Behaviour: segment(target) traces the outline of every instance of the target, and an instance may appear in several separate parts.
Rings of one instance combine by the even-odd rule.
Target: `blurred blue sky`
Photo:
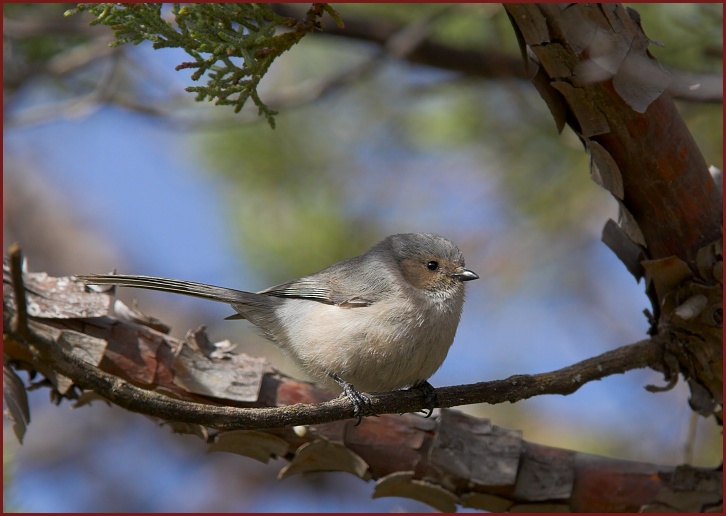
[[[252,290],[265,287],[240,257],[224,207],[225,179],[202,171],[203,162],[195,156],[194,133],[175,130],[152,118],[111,107],[100,107],[89,115],[23,127],[8,127],[4,133],[4,156],[28,159],[39,171],[42,180],[70,202],[80,220],[117,244],[134,269],[125,272],[180,278]],[[419,503],[396,499],[369,500],[372,485],[346,475],[334,490],[323,488],[332,476],[322,475],[314,482],[293,477],[273,485],[274,496],[254,486],[252,478],[273,478],[283,461],[264,467],[244,458],[205,453],[201,442],[156,427],[147,419],[97,404],[70,412],[67,405],[49,406],[46,391],[32,393],[33,417],[24,447],[12,450],[16,458],[11,496],[24,511],[202,511],[209,510],[278,511],[364,511],[427,510]],[[609,329],[594,323],[593,314],[557,286],[563,278],[552,276],[545,262],[531,268],[540,273],[521,280],[528,286],[506,296],[490,294],[491,278],[471,283],[462,321],[448,359],[430,381],[436,386],[475,382],[556,369],[644,337],[647,326],[641,312],[648,304],[642,289],[603,244],[590,246],[583,257],[598,274],[593,280],[604,296],[603,311],[618,324]],[[669,462],[678,457],[690,416],[683,387],[655,396],[641,388],[648,383],[663,383],[655,374],[639,371],[589,384],[573,396],[536,398],[519,404],[541,426],[550,425],[555,433],[568,429],[582,434],[631,436],[630,457]],[[419,152],[411,148],[394,148],[381,155],[366,139],[349,152],[370,169],[384,168],[394,159],[404,163],[399,172],[411,175],[409,195],[427,197],[436,208],[409,214],[362,198],[359,209],[376,209],[376,218],[390,218],[390,233],[409,229],[399,226],[406,217],[444,234],[447,227],[474,232],[477,227],[502,228],[502,202],[491,184],[474,193],[447,182],[448,175],[428,176],[415,182],[415,174],[444,165],[460,167],[462,176],[479,174],[476,160],[464,150]],[[133,51],[175,84],[184,82],[172,68],[180,58],[174,51],[154,52],[143,45]],[[60,428],[74,452],[68,460],[52,462],[42,448],[46,436]],[[253,473],[222,486],[229,500],[210,499],[220,488],[220,477],[214,470],[244,461]],[[18,111],[58,99],[40,82],[13,108]],[[98,425],[103,433],[89,450],[73,441],[73,425]],[[499,424],[496,408],[479,407],[472,409]],[[485,267],[486,256],[467,256],[470,268]],[[226,338],[223,332],[239,322],[217,323],[215,337]],[[114,432],[100,424],[107,417],[115,420]],[[223,317],[230,311],[224,306],[209,309]],[[547,254],[516,258],[538,262]],[[104,271],[67,270],[67,274]],[[320,492],[310,488],[317,481],[322,485]],[[14,167],[11,173],[22,173],[22,167]]]
[[[53,189],[69,199],[80,218],[110,234],[132,261],[146,264],[148,274],[182,277],[201,271],[220,278],[230,280],[238,277],[239,261],[234,258],[234,249],[227,245],[229,231],[219,200],[221,184],[215,183],[213,175],[197,173],[197,166],[184,143],[186,137],[151,119],[110,107],[102,107],[88,118],[65,120],[9,131],[5,136],[6,150],[28,156],[37,161]]]

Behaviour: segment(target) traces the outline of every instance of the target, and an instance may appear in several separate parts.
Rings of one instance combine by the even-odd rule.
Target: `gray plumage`
[[[193,282],[134,275],[82,275],[77,277],[89,284],[107,284],[164,291],[194,296],[230,304],[239,314],[235,317],[249,320],[296,362],[317,383],[327,386],[342,386],[341,379],[366,392],[387,391],[422,384],[440,367],[454,339],[464,300],[464,282],[479,277],[465,268],[463,255],[454,244],[441,236],[425,233],[410,233],[389,236],[359,256],[336,263],[316,273],[254,293]]]

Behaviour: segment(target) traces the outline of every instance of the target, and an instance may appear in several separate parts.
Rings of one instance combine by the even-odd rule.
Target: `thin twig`
[[[351,403],[344,397],[317,404],[300,404],[269,408],[242,408],[204,404],[174,399],[159,393],[139,388],[124,380],[101,370],[66,351],[55,342],[54,329],[32,321],[29,325],[29,342],[35,344],[43,354],[49,356],[55,370],[72,379],[81,389],[89,389],[125,409],[170,421],[198,424],[217,429],[265,429],[324,423],[351,418],[353,410]],[[649,339],[616,349],[553,372],[531,375],[516,375],[506,379],[436,389],[440,407],[451,407],[466,404],[511,402],[545,394],[569,394],[588,382],[611,375],[659,364],[663,344],[656,339]],[[419,389],[371,394],[372,408],[376,414],[416,412],[428,404]]]

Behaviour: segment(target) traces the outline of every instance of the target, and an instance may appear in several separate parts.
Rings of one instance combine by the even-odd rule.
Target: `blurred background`
[[[251,109],[234,116],[230,108],[194,102],[188,70],[173,71],[188,56],[177,50],[152,50],[150,43],[110,49],[111,29],[88,26],[89,15],[62,16],[73,4],[4,4],[4,58],[3,247],[19,241],[32,270],[58,275],[112,271],[186,279],[254,291],[320,269],[337,260],[358,254],[390,233],[416,231],[438,232],[456,242],[481,280],[470,284],[461,324],[447,360],[430,381],[437,387],[553,370],[644,338],[648,326],[642,310],[650,307],[642,288],[599,238],[606,220],[617,217],[616,203],[590,179],[588,157],[569,127],[559,136],[552,118],[533,86],[522,77],[519,49],[501,4],[335,5],[346,24],[360,19],[404,28],[448,48],[487,56],[478,74],[438,68],[385,52],[374,42],[320,33],[306,37],[275,63],[261,87],[262,99],[280,111],[275,131]],[[430,511],[429,506],[401,498],[370,499],[372,484],[341,472],[275,480],[283,460],[266,464],[229,454],[208,454],[199,438],[174,435],[141,416],[99,403],[77,409],[50,404],[47,389],[31,391],[31,423],[21,447],[4,421],[4,510],[29,512],[274,511]],[[722,461],[722,440],[714,421],[692,416],[683,383],[666,393],[650,394],[643,387],[664,382],[656,373],[640,370],[594,382],[567,397],[539,397],[512,405],[460,407],[499,426],[522,430],[528,441],[638,461],[715,466]],[[661,45],[650,50],[670,70],[693,75],[722,93],[722,4],[637,4],[646,34]],[[125,289],[118,296],[172,325],[175,337],[205,323],[212,339],[237,342],[241,351],[269,358],[282,372],[301,378],[300,373],[243,321],[224,321],[230,307],[181,296]],[[695,93],[677,104],[709,164],[722,168],[722,103]]]

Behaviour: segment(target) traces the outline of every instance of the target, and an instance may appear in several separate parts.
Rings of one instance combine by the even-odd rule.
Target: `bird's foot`
[[[365,394],[360,392],[350,383],[344,380],[334,373],[329,373],[330,375],[338,384],[343,390],[341,396],[345,395],[353,405],[353,416],[358,419],[356,426],[360,424],[363,416],[376,415],[372,410],[371,399]]]
[[[438,404],[438,398],[434,387],[427,381],[422,382],[414,385],[409,389],[418,389],[422,391],[424,395],[426,404],[426,410],[428,410],[428,414],[424,417],[426,418],[430,417],[434,409]]]

